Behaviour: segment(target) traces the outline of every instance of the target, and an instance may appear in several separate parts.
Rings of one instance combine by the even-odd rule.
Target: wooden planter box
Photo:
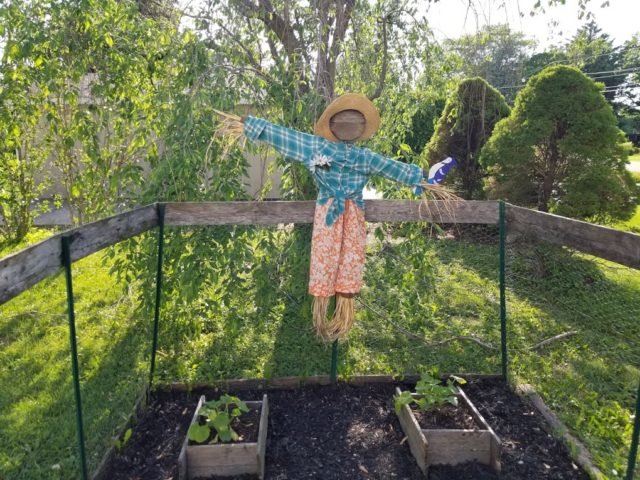
[[[423,473],[427,476],[430,465],[441,464],[453,465],[469,461],[476,461],[490,466],[499,473],[501,468],[500,461],[500,440],[462,390],[458,388],[458,400],[460,404],[466,404],[470,410],[474,419],[481,427],[477,430],[451,429],[422,429],[408,404],[403,406],[398,416],[412,453]],[[396,393],[400,395],[400,389],[396,387]]]
[[[178,459],[180,480],[188,480],[199,477],[206,477],[214,475],[221,476],[229,476],[245,474],[256,474],[259,479],[264,479],[265,453],[266,449],[268,414],[268,402],[266,393],[261,401],[246,401],[247,406],[251,409],[260,409],[260,416],[258,438],[257,442],[226,443],[195,445],[188,445],[188,437],[184,442]],[[192,419],[191,423],[196,423],[199,409],[205,402],[205,396],[201,396]]]

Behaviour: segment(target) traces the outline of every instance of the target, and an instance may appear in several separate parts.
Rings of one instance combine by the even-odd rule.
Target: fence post
[[[334,384],[337,380],[337,362],[338,344],[338,340],[335,340],[332,345],[331,367],[330,380]]]
[[[506,257],[505,253],[506,247],[506,230],[505,207],[505,203],[502,199],[499,203],[499,261],[500,305],[501,338],[502,370],[502,375],[505,380],[507,379],[508,362],[507,347],[507,335],[506,312]]]
[[[638,446],[640,438],[640,383],[636,397],[636,402],[634,426],[628,462],[626,480],[633,480],[634,472],[636,464],[638,452]]]
[[[72,239],[70,236],[61,236],[62,256],[62,260],[65,271],[70,340],[73,379],[76,409],[76,417],[78,444],[80,457],[81,473],[81,479],[87,480],[88,476],[86,459],[81,398],[76,334],[73,290],[72,281],[70,246]]]
[[[154,320],[152,346],[148,389],[151,390],[155,367],[155,363],[158,335],[158,328],[161,303],[162,279],[163,254],[164,232],[165,205],[161,203],[157,204],[158,223],[159,227],[158,238],[158,251],[157,260],[156,283],[156,289],[154,315]]]

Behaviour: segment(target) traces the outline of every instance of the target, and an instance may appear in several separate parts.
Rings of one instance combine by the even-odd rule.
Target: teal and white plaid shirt
[[[304,133],[277,125],[263,119],[252,117],[246,117],[244,125],[244,134],[252,141],[262,141],[272,146],[286,158],[303,163],[310,170],[319,189],[318,204],[325,205],[330,198],[334,199],[326,218],[326,225],[332,225],[337,217],[344,212],[346,199],[352,199],[360,208],[365,208],[362,193],[370,176],[377,175],[415,187],[421,182],[423,175],[422,169],[416,165],[395,161],[375,153],[368,149],[356,147],[351,144],[330,141],[322,137]]]

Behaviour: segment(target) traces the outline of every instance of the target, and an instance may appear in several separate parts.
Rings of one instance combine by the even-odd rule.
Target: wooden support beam
[[[61,242],[60,237],[64,235],[72,237],[71,256],[73,262],[107,247],[157,226],[157,208],[154,204],[81,226],[54,236],[41,242],[0,260],[0,304],[4,303],[44,279],[58,272],[62,268],[61,257]]]
[[[580,251],[636,269],[640,269],[640,235],[551,214],[512,205],[506,205],[507,229],[509,233],[516,232],[522,234],[528,239],[535,239],[569,247]]]
[[[166,203],[165,225],[182,226],[211,225],[265,225],[299,223],[313,223],[315,201],[268,201],[264,202],[244,202]],[[490,201],[462,201],[454,202],[432,201],[424,203],[418,200],[366,200],[365,217],[368,222],[403,222],[422,221],[442,223],[451,223],[498,224],[498,202]]]

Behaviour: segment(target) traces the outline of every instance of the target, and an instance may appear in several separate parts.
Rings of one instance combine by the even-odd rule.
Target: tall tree
[[[612,102],[616,95],[615,87],[624,82],[626,74],[616,71],[621,68],[622,62],[620,49],[613,46],[613,42],[609,35],[602,32],[594,20],[590,21],[580,28],[566,46],[565,49],[569,63],[579,68],[596,81],[604,83],[606,90],[604,94],[608,101]]]
[[[450,96],[438,121],[435,131],[423,153],[429,164],[433,164],[450,155],[458,160],[459,170],[453,179],[465,199],[479,198],[482,196],[482,171],[479,162],[480,151],[491,135],[497,122],[508,115],[510,110],[503,96],[483,79],[478,77],[460,81],[455,93]]]
[[[446,41],[445,46],[458,60],[461,73],[465,77],[481,77],[503,93],[510,102],[514,99],[516,90],[511,87],[520,85],[525,73],[525,66],[534,46],[533,40],[527,39],[523,33],[512,31],[508,25],[501,24],[484,26],[478,33],[463,36],[457,39]]]
[[[627,152],[623,146],[624,136],[618,128],[612,109],[600,91],[601,86],[573,67],[555,66],[546,69],[532,77],[525,88],[520,92],[510,116],[497,124],[494,133],[482,151],[481,162],[487,169],[490,176],[487,185],[492,197],[501,197],[526,206],[536,206],[541,211],[551,211],[578,218],[594,218],[600,220],[611,218],[625,218],[631,215],[635,207],[633,178],[626,169]]]

